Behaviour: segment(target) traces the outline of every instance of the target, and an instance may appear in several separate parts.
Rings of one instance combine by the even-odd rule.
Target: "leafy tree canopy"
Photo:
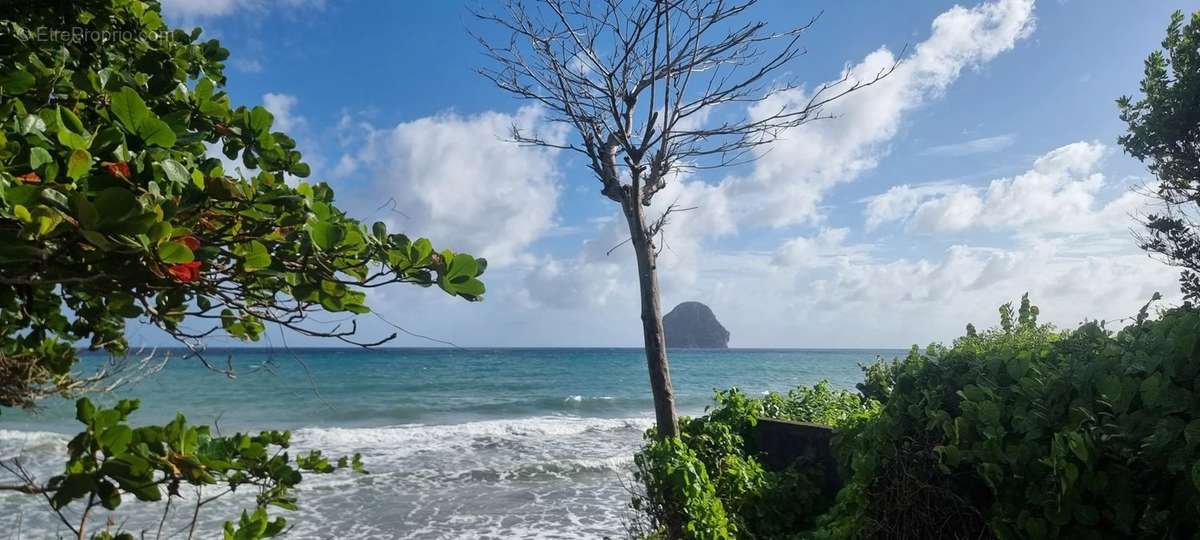
[[[412,240],[378,222],[368,228],[333,205],[333,192],[327,184],[287,183],[289,177],[306,177],[310,171],[291,137],[272,129],[273,115],[262,107],[234,107],[224,88],[223,62],[230,54],[215,40],[200,40],[201,31],[170,30],[162,21],[160,5],[154,0],[38,1],[0,15],[0,331],[0,406],[30,405],[41,396],[79,389],[80,380],[71,376],[78,342],[115,354],[126,353],[125,324],[130,318],[150,322],[190,347],[217,329],[248,342],[258,340],[269,322],[306,335],[335,337],[352,343],[355,327],[316,328],[305,320],[314,310],[367,314],[364,289],[399,282],[439,287],[447,293],[473,301],[483,296],[485,260],[434,248],[427,239]],[[216,148],[251,172],[252,178],[230,170],[209,152]]]
[[[1142,247],[1183,268],[1182,282],[1185,294],[1192,300],[1200,298],[1200,242],[1195,223],[1195,205],[1200,202],[1200,12],[1194,13],[1186,25],[1184,13],[1177,11],[1172,16],[1161,50],[1152,52],[1145,62],[1140,98],[1136,102],[1126,95],[1117,100],[1121,119],[1127,123],[1128,132],[1119,138],[1119,142],[1130,155],[1147,163],[1159,182],[1155,195],[1166,204],[1162,212],[1147,217],[1148,233],[1141,239]]]

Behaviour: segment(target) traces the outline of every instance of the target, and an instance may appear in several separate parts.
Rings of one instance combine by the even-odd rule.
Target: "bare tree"
[[[578,137],[567,142],[552,141],[514,127],[511,135],[516,142],[578,152],[585,155],[605,197],[619,204],[625,216],[638,269],[644,339],[659,436],[677,437],[678,427],[663,328],[656,265],[663,229],[672,213],[687,209],[672,204],[657,215],[646,215],[655,195],[680,171],[723,167],[755,158],[758,148],[778,138],[785,130],[828,116],[821,108],[837,98],[881,80],[895,69],[895,64],[866,80],[852,80],[848,71],[840,80],[814,88],[802,103],[782,105],[767,111],[705,126],[708,113],[725,105],[739,106],[742,112],[778,93],[798,88],[798,81],[781,79],[782,70],[806,51],[800,44],[801,35],[817,20],[783,32],[768,31],[765,21],[740,21],[755,0],[508,0],[499,11],[474,11],[475,17],[498,26],[510,38],[503,43],[477,36],[493,65],[479,72],[507,93],[542,104],[551,121],[567,124]]]

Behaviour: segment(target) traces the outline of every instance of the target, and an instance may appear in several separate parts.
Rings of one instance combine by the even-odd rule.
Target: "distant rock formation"
[[[663,317],[663,321],[667,348],[727,348],[730,334],[719,322],[710,308],[699,302],[689,301],[680,304]]]

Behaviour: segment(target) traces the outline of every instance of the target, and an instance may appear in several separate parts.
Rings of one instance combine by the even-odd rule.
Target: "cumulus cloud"
[[[830,103],[823,112],[837,118],[805,124],[787,132],[759,158],[751,176],[727,180],[729,196],[736,199],[740,222],[782,226],[815,222],[821,217],[820,203],[833,186],[850,181],[875,166],[887,150],[886,145],[899,131],[905,114],[942,94],[959,76],[962,70],[979,66],[1015,46],[1018,41],[1033,32],[1033,0],[1000,0],[971,8],[955,6],[933,20],[931,34],[885,79]],[[843,73],[851,80],[870,80],[896,63],[897,57],[887,48],[879,48]],[[809,101],[813,91],[800,88],[777,94],[749,109],[752,118],[760,118],[782,109],[796,109]]]
[[[996,308],[1026,292],[1043,307],[1043,320],[1068,328],[1086,319],[1117,319],[1130,316],[1158,290],[1168,294],[1175,290],[1176,270],[1145,257],[1127,237],[1119,250],[1096,253],[1088,242],[1072,237],[1057,241],[1029,240],[1002,247],[987,247],[956,244],[918,256],[894,257],[881,246],[848,243],[838,230],[828,229],[813,235],[794,238],[772,253],[739,252],[712,256],[715,264],[732,269],[719,276],[707,276],[689,297],[666,295],[667,303],[697,298],[709,304],[732,333],[735,346],[858,347],[918,345],[961,335],[966,321],[983,328],[997,325]]]
[[[912,222],[916,229],[926,231],[958,231],[963,230],[971,226],[982,212],[983,204],[975,193],[967,189],[955,189],[940,197],[922,203],[915,211]]]
[[[946,184],[931,183],[915,186],[904,184],[894,186],[885,193],[871,197],[865,200],[866,206],[866,230],[871,231],[885,223],[906,219],[926,200],[936,197],[946,195],[962,189],[962,186]]]
[[[788,268],[822,268],[844,263],[864,261],[870,252],[870,246],[846,246],[845,242],[850,232],[849,228],[824,228],[817,235],[810,237],[802,236],[793,238],[783,243],[775,253],[772,262],[776,265]]]
[[[580,258],[561,260],[550,257],[544,257],[537,261],[526,274],[521,291],[526,307],[546,307],[568,310],[593,310],[603,308],[613,303],[636,299],[634,292],[637,281],[637,274],[631,271],[632,265],[615,261],[599,261],[589,264]]]
[[[519,146],[504,139],[514,124],[525,130],[536,130],[551,141],[562,141],[566,133],[560,128],[546,125],[539,107],[525,107],[513,114],[489,112],[468,116],[449,113],[401,123],[390,129],[370,130],[366,138],[364,151],[352,159],[354,166],[339,163],[339,167],[358,171],[368,179],[367,194],[372,204],[393,206],[397,213],[392,220],[399,230],[432,238],[442,245],[488,257],[492,263],[503,266],[528,259],[527,247],[553,227],[559,188],[556,150]]]
[[[894,186],[884,193],[867,200],[866,225],[869,230],[888,222],[900,222],[917,232],[959,232],[974,228],[1017,231],[1025,233],[1084,233],[1128,228],[1129,216],[1147,203],[1143,196],[1128,190],[1107,201],[1102,200],[1104,188],[1111,187],[1099,170],[1108,149],[1100,143],[1077,142],[1053,150],[1037,159],[1030,170],[1015,176],[992,180],[984,190],[963,184],[956,185]]]

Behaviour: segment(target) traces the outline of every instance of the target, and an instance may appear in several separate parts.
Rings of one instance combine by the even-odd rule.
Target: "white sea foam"
[[[58,433],[39,431],[25,431],[0,429],[0,460],[6,460],[21,456],[54,454],[63,451],[70,436]]]
[[[333,455],[359,451],[372,474],[363,478],[351,475],[307,476],[302,488],[305,507],[335,510],[335,515],[313,522],[297,523],[296,535],[303,538],[319,538],[346,533],[353,526],[354,537],[437,538],[534,538],[594,538],[619,535],[627,496],[623,486],[631,470],[633,454],[651,420],[644,418],[585,418],[565,416],[548,416],[521,419],[493,420],[444,425],[406,425],[372,428],[308,428],[297,431],[296,446],[303,448],[319,448]],[[386,507],[378,508],[378,501],[387,501]]]
[[[304,445],[333,450],[372,447],[387,447],[414,451],[445,443],[469,441],[481,438],[571,437],[589,433],[612,431],[643,431],[653,423],[649,418],[620,418],[610,419],[561,416],[547,416],[523,419],[493,420],[441,425],[411,424],[371,428],[305,428],[296,431],[296,440]]]
[[[587,418],[568,416],[548,416],[531,418],[481,421],[445,425],[419,424],[355,428],[313,427],[295,430],[294,450],[319,449],[336,456],[360,452],[370,475],[342,472],[326,475],[307,474],[298,491],[302,513],[277,512],[294,525],[290,538],[595,538],[619,535],[628,495],[621,482],[628,482],[633,454],[651,420],[644,418]],[[0,455],[36,456],[41,475],[60,471],[68,436],[55,433],[0,430]],[[0,508],[20,515],[28,537],[55,536],[60,526],[33,500],[0,497]],[[202,518],[202,530],[219,530],[220,523],[253,502],[248,498],[221,499]],[[119,514],[134,531],[157,525],[154,505],[123,505]],[[0,517],[0,529],[16,524],[11,519]],[[171,522],[186,520],[187,516],[172,516]]]
[[[594,396],[572,395],[564,399],[564,402],[569,402],[578,403],[586,401],[613,401],[615,398],[611,396]]]

